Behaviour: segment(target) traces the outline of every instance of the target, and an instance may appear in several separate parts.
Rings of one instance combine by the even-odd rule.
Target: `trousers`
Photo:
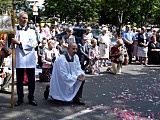
[[[82,81],[82,83],[77,93],[73,99],[76,100],[80,100],[78,99],[82,98],[83,84],[84,86],[85,81]]]
[[[10,72],[6,72],[6,77],[4,79],[3,83],[1,87],[3,89],[8,89],[9,88],[10,80],[11,82],[12,74]]]
[[[35,68],[16,68],[16,72],[17,82],[17,91],[18,99],[23,99],[24,95],[23,90],[23,84],[24,74],[24,70],[26,70],[26,72],[28,79],[28,92],[29,90],[28,95],[28,99],[30,100],[34,100],[34,96],[35,86]]]

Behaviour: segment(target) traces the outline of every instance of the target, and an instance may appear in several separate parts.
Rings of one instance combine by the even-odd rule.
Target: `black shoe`
[[[45,100],[47,100],[49,95],[49,87],[51,86],[47,85],[46,88],[45,93],[44,91],[44,96]]]
[[[29,103],[30,105],[37,106],[37,104],[35,100],[30,100]]]
[[[11,92],[6,90],[0,90],[0,93],[11,94]]]
[[[85,105],[85,103],[80,100],[73,100],[73,104],[81,105]]]
[[[18,99],[15,105],[16,107],[21,105],[23,103],[23,99]]]

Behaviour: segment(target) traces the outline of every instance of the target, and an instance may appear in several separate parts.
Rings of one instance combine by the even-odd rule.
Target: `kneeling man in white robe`
[[[70,43],[67,50],[69,52],[67,52],[63,55],[61,55],[55,60],[50,83],[50,90],[49,95],[54,99],[64,101],[71,101],[76,104],[80,105],[84,105],[84,103],[80,101],[80,99],[82,96],[82,91],[85,78],[85,74],[81,68],[80,61],[79,63],[79,58],[76,53],[77,53],[77,44],[75,43]]]

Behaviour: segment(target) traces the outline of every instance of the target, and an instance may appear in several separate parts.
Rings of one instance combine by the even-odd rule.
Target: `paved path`
[[[102,73],[103,74],[99,76],[87,75],[85,85],[84,84],[83,101],[87,102],[85,106],[80,106],[74,105],[70,103],[55,103],[52,99],[44,100],[43,95],[44,90],[47,83],[42,83],[37,81],[36,84],[35,98],[38,104],[37,108],[28,104],[27,95],[27,88],[28,87],[24,86],[25,91],[24,104],[18,107],[10,108],[10,95],[0,93],[0,120],[59,120],[57,119],[64,120],[70,119],[79,120],[138,120],[151,120],[148,118],[152,118],[160,120],[160,108],[159,110],[160,102],[160,98],[159,100],[160,94],[160,66],[143,66],[136,64],[131,64],[122,68],[122,75],[116,75],[110,74],[105,72],[106,68],[101,68]],[[16,100],[16,92],[15,93],[15,102]],[[16,91],[16,86],[14,90]]]

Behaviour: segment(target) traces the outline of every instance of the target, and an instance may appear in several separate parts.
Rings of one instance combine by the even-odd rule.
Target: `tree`
[[[92,19],[94,17],[98,17],[97,12],[95,12],[95,9],[93,4],[90,4],[93,2],[90,0],[63,0],[59,1],[55,0],[45,0],[45,5],[44,3],[45,8],[44,15],[47,15],[48,19],[50,17],[56,16],[60,17],[60,21],[62,22],[63,21],[72,21],[76,20],[77,23],[81,22],[80,21],[80,20],[84,21],[82,20],[88,21]]]
[[[45,0],[45,7],[44,16],[45,14],[48,18],[51,17],[55,17],[53,16],[60,17],[61,22],[62,21],[72,21],[76,20],[78,24],[80,20],[85,21],[91,21],[95,19],[99,19],[99,24],[104,24],[108,23],[117,25],[121,26],[123,24],[127,23],[128,21],[137,23],[137,25],[142,26],[146,24],[147,23],[151,23],[155,22],[156,24],[158,21],[154,19],[160,17],[160,1],[158,0],[60,0],[62,1],[54,0]]]

